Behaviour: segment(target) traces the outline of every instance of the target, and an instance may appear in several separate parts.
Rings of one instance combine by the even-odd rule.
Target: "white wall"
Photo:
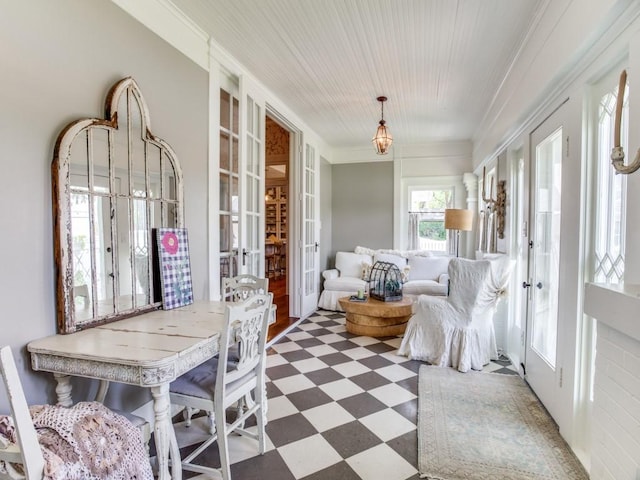
[[[4,208],[0,209],[0,250],[3,254],[0,282],[0,344],[11,344],[29,403],[41,403],[55,401],[54,384],[51,375],[31,372],[25,346],[31,340],[52,334],[56,332],[50,164],[56,137],[66,124],[79,118],[103,116],[105,95],[113,83],[129,74],[139,83],[150,110],[152,132],[172,145],[182,165],[185,185],[185,221],[190,234],[194,295],[201,299],[206,291],[206,200],[207,110],[208,88],[206,72],[110,2],[88,2],[81,0],[30,0],[26,2],[0,0],[0,57],[2,61],[0,80],[0,136],[1,154],[0,196]],[[123,403],[138,406],[140,391],[127,391]],[[74,389],[81,400],[89,382],[78,381]],[[0,412],[6,411],[7,403],[0,393]]]
[[[498,95],[485,125],[478,133],[474,145],[474,165],[479,165],[493,158],[505,149],[509,151],[523,146],[525,162],[530,163],[530,133],[563,103],[563,134],[569,138],[569,157],[563,160],[562,183],[562,214],[560,282],[561,290],[558,309],[559,329],[559,346],[554,392],[558,408],[556,418],[561,433],[588,467],[591,453],[583,438],[584,411],[589,406],[579,402],[583,379],[580,360],[583,319],[583,264],[586,247],[585,228],[586,223],[585,192],[587,183],[585,163],[589,158],[589,139],[585,118],[590,86],[629,54],[631,92],[640,81],[632,74],[640,64],[640,48],[636,54],[640,9],[638,2],[624,1],[610,1],[598,2],[586,0],[581,2],[550,2],[550,8],[560,8],[555,25],[548,25],[545,38],[533,39],[513,67],[513,78],[505,82],[504,90]],[[628,217],[626,279],[640,279],[640,257],[630,246],[640,241],[640,221],[630,207]],[[637,126],[640,122],[640,102],[637,97],[630,106],[630,131],[635,140],[630,142],[630,150],[634,152],[640,140]],[[633,205],[637,195],[638,179],[630,179],[628,186],[628,204]],[[615,426],[607,423],[603,428],[607,434],[616,436]],[[594,472],[594,478],[605,478]],[[636,429],[636,442],[640,434]],[[614,477],[631,479],[636,477]]]
[[[596,377],[593,414],[594,419],[593,442],[593,454],[591,478],[611,480],[635,480],[640,473],[640,378],[638,374],[640,367],[640,341],[633,338],[599,321],[598,326],[596,369]]]
[[[637,480],[640,476],[640,338],[638,326],[637,307],[632,310],[622,308],[623,300],[606,310],[610,318],[601,311],[596,317],[597,334],[593,408],[592,415],[592,460],[591,477],[595,480]],[[624,283],[629,286],[640,283],[640,251],[635,247],[640,241],[640,220],[634,208],[640,200],[640,171],[627,177],[627,202],[625,264]],[[631,163],[640,143],[640,98],[630,92],[640,90],[640,19],[634,23],[633,32],[628,42],[629,102],[629,143],[626,163]],[[617,300],[616,295],[610,295],[611,303]],[[632,299],[638,299],[636,291]]]

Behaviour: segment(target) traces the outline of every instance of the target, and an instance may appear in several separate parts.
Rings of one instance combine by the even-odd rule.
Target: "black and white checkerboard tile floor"
[[[271,346],[267,364],[267,385],[268,399],[267,451],[263,456],[257,455],[257,442],[244,437],[232,436],[230,446],[233,478],[239,480],[336,480],[393,480],[418,479],[417,460],[417,391],[418,369],[423,363],[395,355],[401,339],[397,337],[375,338],[352,335],[345,330],[344,314],[319,310]],[[207,417],[197,417],[187,429],[178,415],[174,422],[182,454],[186,455],[207,437]],[[216,443],[197,459],[203,465],[220,467]],[[488,364],[483,371],[517,374],[507,359]],[[184,472],[182,477],[202,480],[222,477]]]

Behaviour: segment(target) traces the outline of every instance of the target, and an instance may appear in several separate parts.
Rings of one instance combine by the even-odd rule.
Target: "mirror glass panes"
[[[139,88],[133,79],[126,78],[114,85],[107,97],[107,120],[83,119],[68,125],[59,136],[54,155],[53,174],[55,202],[54,207],[56,235],[58,325],[60,333],[68,333],[160,307],[159,292],[154,291],[152,260],[152,227],[182,227],[181,198],[181,175],[175,155],[168,145],[151,134],[148,113]]]

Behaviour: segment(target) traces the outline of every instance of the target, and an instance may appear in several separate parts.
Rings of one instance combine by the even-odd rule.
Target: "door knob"
[[[536,285],[536,286],[538,289],[542,289],[543,285],[542,282],[538,282]]]
[[[524,288],[528,288],[532,285],[530,283],[524,282],[522,284],[523,289]]]

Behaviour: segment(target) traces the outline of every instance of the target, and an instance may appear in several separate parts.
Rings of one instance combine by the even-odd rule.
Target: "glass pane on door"
[[[261,186],[264,179],[263,154],[263,142],[262,138],[264,117],[262,105],[249,95],[246,95],[246,119],[245,138],[244,181],[242,185],[244,202],[243,215],[241,224],[242,228],[242,249],[243,253],[242,266],[242,272],[259,276],[261,259],[263,255],[260,249],[262,234],[259,227],[260,214],[264,206],[264,198],[261,194]]]
[[[561,214],[561,170],[562,148],[562,129],[560,128],[547,137],[536,146],[534,219],[535,223],[533,282],[531,286],[534,290],[531,346],[551,367],[555,369],[556,359],[558,296],[559,288],[559,257]]]
[[[238,221],[239,217],[239,175],[237,158],[238,154],[238,124],[237,120],[239,107],[237,99],[230,93],[221,88],[220,93],[220,130],[219,134],[220,142],[219,165],[219,203],[220,242],[219,246],[220,264],[220,278],[236,276],[238,272],[237,260],[239,241]]]

